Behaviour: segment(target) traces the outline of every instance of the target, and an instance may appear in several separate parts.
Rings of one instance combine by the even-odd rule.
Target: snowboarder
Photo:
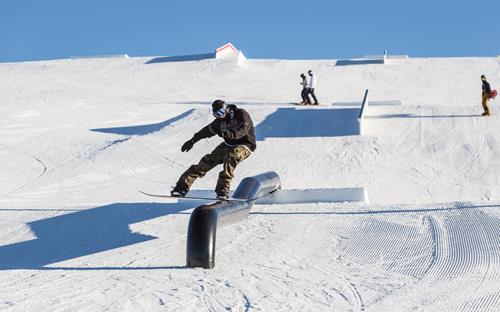
[[[302,86],[303,87],[301,92],[302,102],[298,104],[303,105],[310,105],[311,103],[311,101],[308,92],[308,82],[306,77],[304,73],[303,72],[300,76],[302,80],[300,83]]]
[[[311,69],[310,71],[309,69],[308,74],[310,76],[308,84],[308,94],[311,94],[314,100],[313,106],[314,105],[319,105],[319,104],[315,95],[314,91],[316,87],[316,77],[313,73]]]
[[[490,116],[490,109],[488,103],[490,96],[491,92],[491,88],[489,83],[487,82],[486,77],[485,75],[481,75],[482,85],[482,104],[484,111],[482,115],[483,116]]]
[[[206,155],[200,160],[198,164],[190,166],[181,176],[171,192],[171,196],[184,197],[189,191],[191,186],[196,179],[202,177],[210,170],[219,164],[223,164],[223,169],[219,174],[218,180],[215,189],[218,199],[229,198],[230,184],[234,176],[234,170],[239,163],[249,157],[256,148],[256,143],[253,122],[248,112],[232,104],[228,104],[221,100],[215,100],[212,104],[212,110],[213,114],[216,119],[211,123],[200,130],[189,140],[184,143],[181,148],[181,152],[188,152],[197,141],[217,135],[223,138],[225,141],[218,145],[211,153]]]

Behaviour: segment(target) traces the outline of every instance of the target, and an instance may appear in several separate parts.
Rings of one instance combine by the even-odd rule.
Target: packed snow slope
[[[151,62],[151,58],[114,58],[65,60],[0,64],[0,287],[0,309],[8,311],[63,311],[67,310],[158,311],[492,311],[500,311],[500,111],[492,100],[493,117],[482,117],[480,74],[487,75],[494,88],[500,81],[500,60],[493,58],[437,58],[401,60],[385,65],[336,66],[335,60],[249,60],[239,67],[232,60],[209,60],[181,62]],[[181,153],[180,145],[213,119],[209,103],[220,98],[246,109],[254,119],[258,141],[257,151],[237,168],[233,189],[243,177],[273,170],[280,175],[283,188],[299,194],[306,189],[366,187],[371,203],[268,203],[255,206],[246,222],[225,227],[218,232],[215,270],[191,269],[185,266],[186,231],[191,210],[201,202],[151,199],[137,191],[168,193],[182,172],[221,141],[218,137],[198,142],[189,153]],[[317,95],[322,107],[299,107],[291,104],[300,100],[299,74],[311,68],[318,77]],[[366,136],[352,135],[364,90],[370,89],[369,101],[379,102],[401,100],[403,105],[369,105],[366,114]],[[214,170],[193,185],[193,190],[211,195],[219,170]]]

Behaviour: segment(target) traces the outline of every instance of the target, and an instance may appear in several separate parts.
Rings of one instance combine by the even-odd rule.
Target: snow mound
[[[493,117],[482,117],[480,75],[484,73],[498,90],[500,64],[497,58],[409,58],[383,64],[337,66],[337,60],[247,60],[239,65],[232,59],[209,58],[196,60],[153,62],[149,58],[98,58],[0,64],[0,114],[0,230],[1,308],[8,310],[118,310],[303,311],[310,310],[375,311],[385,310],[494,311],[500,309],[500,238],[498,234],[500,215],[500,112],[492,100]],[[246,222],[223,228],[217,235],[217,267],[213,270],[186,270],[186,234],[190,211],[197,203],[172,200],[152,202],[137,191],[146,189],[156,193],[168,193],[180,174],[221,142],[217,137],[198,142],[188,154],[180,151],[181,144],[212,120],[210,103],[219,97],[249,111],[256,127],[258,149],[236,169],[235,186],[245,177],[271,170],[279,173],[284,190],[277,193],[273,203],[264,201],[255,206]],[[317,95],[323,107],[294,107],[300,99],[299,74],[311,69],[318,77]],[[219,170],[213,170],[193,185],[193,191],[212,194]],[[366,89],[371,90],[361,136],[355,131],[361,99]],[[338,197],[339,190],[352,190]]]

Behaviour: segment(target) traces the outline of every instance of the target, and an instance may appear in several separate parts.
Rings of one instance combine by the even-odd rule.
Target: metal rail
[[[187,267],[193,267],[214,268],[215,264],[215,255],[216,237],[217,229],[221,226],[232,224],[246,219],[256,199],[273,192],[281,188],[281,184],[279,176],[274,172],[269,172],[252,177],[247,177],[241,181],[233,195],[233,198],[242,199],[248,199],[248,201],[220,201],[206,205],[202,205],[193,210],[189,221],[187,237]]]
[[[368,89],[366,89],[363,100],[360,112],[358,117],[358,121],[362,121],[361,120],[364,116],[364,111],[367,106],[368,98]]]

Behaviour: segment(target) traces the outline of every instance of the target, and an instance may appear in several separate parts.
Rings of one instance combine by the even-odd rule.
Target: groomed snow
[[[232,60],[209,59],[200,61],[148,63],[152,58],[112,58],[104,59],[81,59],[0,64],[0,252],[0,309],[7,311],[65,311],[69,310],[148,311],[498,311],[500,307],[500,111],[492,100],[493,117],[481,117],[480,74],[486,74],[494,88],[500,81],[500,61],[496,58],[438,58],[398,60],[387,64],[335,66],[335,61],[248,60],[238,67]],[[199,202],[149,199],[137,191],[167,193],[182,172],[221,141],[217,137],[197,143],[189,153],[180,153],[180,145],[211,120],[210,103],[220,97],[249,111],[256,125],[258,150],[238,167],[233,189],[245,177],[272,170],[280,175],[284,190],[279,200],[258,203],[245,222],[222,228],[217,235],[216,265],[214,270],[190,269],[185,266],[187,224],[191,211]],[[317,94],[322,107],[300,107],[290,104],[300,100],[299,74],[312,68],[318,78]],[[328,202],[323,196],[315,203],[310,196],[319,190],[335,192],[342,189],[361,190],[365,188],[371,203],[352,202],[348,203]],[[354,135],[354,124],[365,88],[370,90],[370,101],[404,104],[368,106],[363,136]],[[218,170],[214,170],[194,185],[194,190],[208,195],[216,183]]]

